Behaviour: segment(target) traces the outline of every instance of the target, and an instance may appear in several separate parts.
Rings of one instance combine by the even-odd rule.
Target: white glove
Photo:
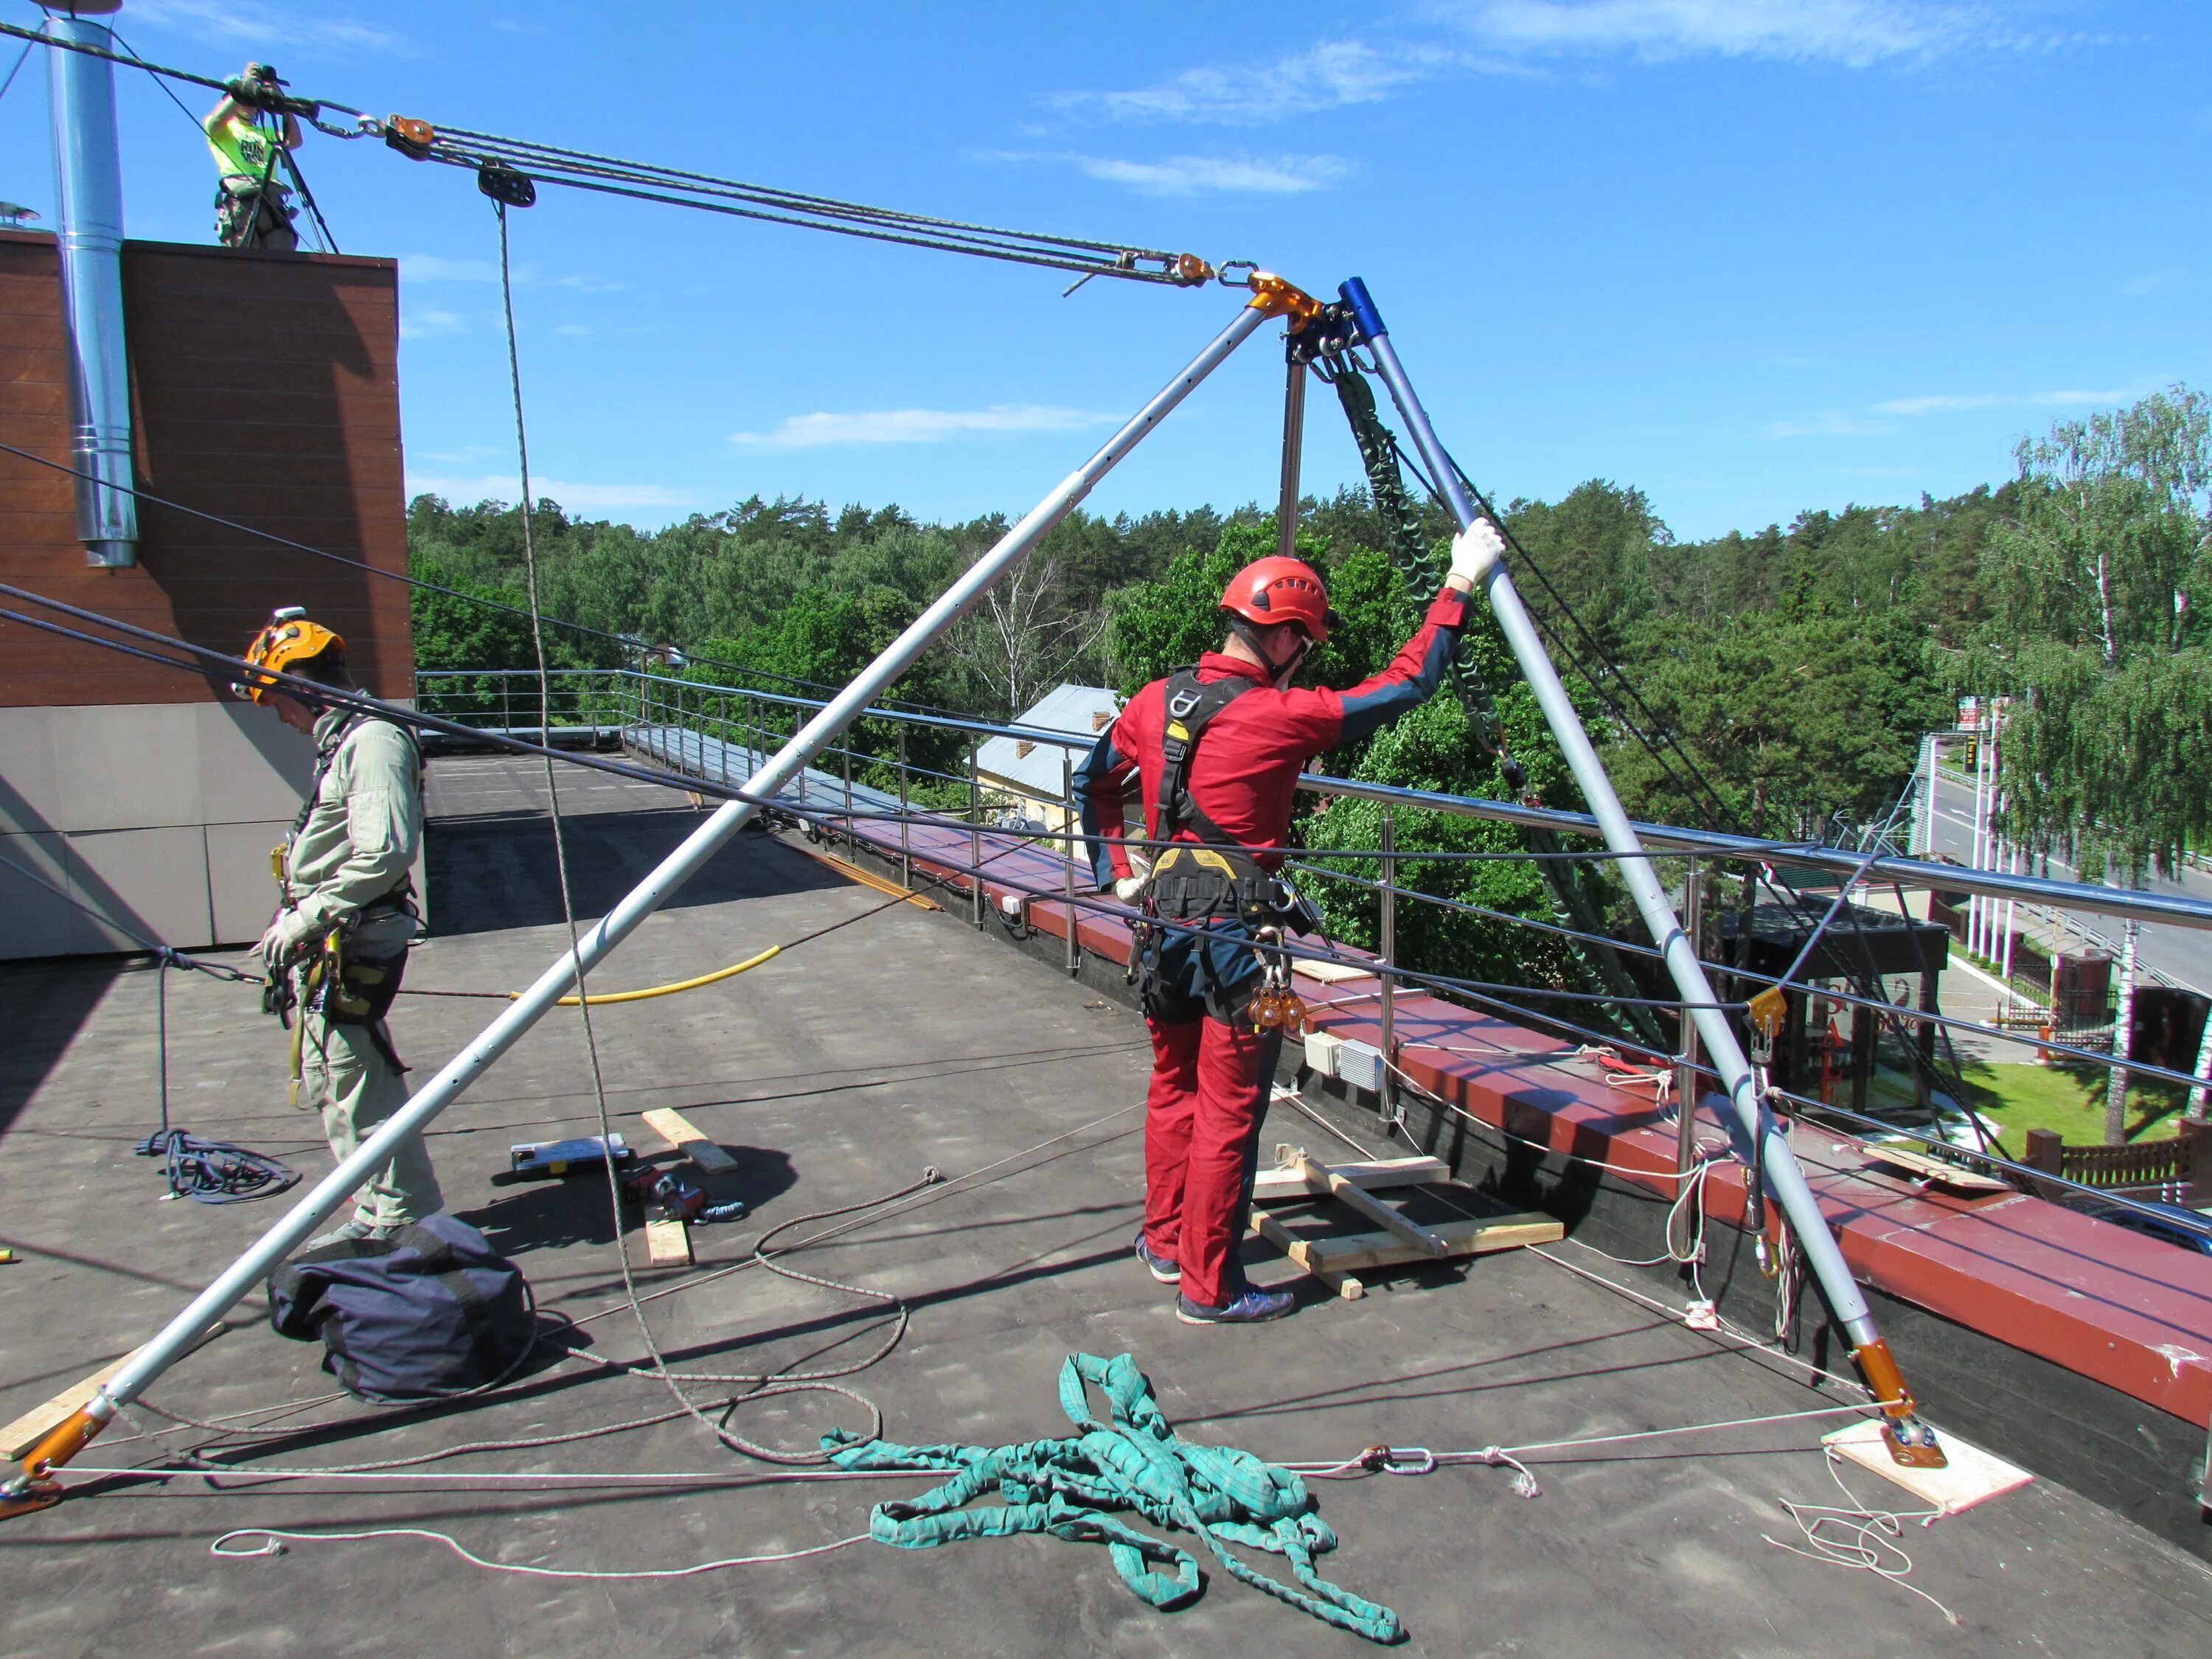
[[[1117,899],[1124,903],[1133,902],[1148,879],[1148,875],[1142,873],[1136,873],[1116,881],[1113,890]]]
[[[1455,537],[1452,544],[1449,574],[1463,580],[1478,587],[1493,566],[1499,561],[1504,550],[1504,542],[1497,526],[1486,518],[1480,518]]]
[[[313,930],[311,925],[298,909],[286,909],[279,914],[264,934],[258,947],[258,952],[267,970],[272,974],[282,971],[306,941]]]

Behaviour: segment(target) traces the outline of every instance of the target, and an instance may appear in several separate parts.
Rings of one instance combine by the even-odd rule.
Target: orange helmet
[[[289,672],[295,665],[313,659],[332,647],[343,650],[343,641],[337,633],[308,619],[302,607],[279,608],[246,649],[246,659],[252,665],[277,672]],[[278,689],[271,680],[256,678],[232,684],[233,694],[258,703],[265,702],[267,692]]]
[[[1231,579],[1221,601],[1222,608],[1254,623],[1265,626],[1291,623],[1300,624],[1316,646],[1325,643],[1331,629],[1342,618],[1328,606],[1326,589],[1319,574],[1302,559],[1274,554],[1257,560],[1243,568]]]

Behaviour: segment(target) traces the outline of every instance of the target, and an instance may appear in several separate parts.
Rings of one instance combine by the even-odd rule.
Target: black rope
[[[280,1159],[228,1143],[203,1139],[180,1128],[164,1128],[136,1144],[137,1155],[161,1158],[170,1195],[211,1205],[230,1204],[277,1195],[299,1182],[300,1173]]]

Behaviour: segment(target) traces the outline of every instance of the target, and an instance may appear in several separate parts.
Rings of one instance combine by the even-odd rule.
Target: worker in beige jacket
[[[233,688],[317,742],[315,781],[289,839],[273,855],[282,903],[259,947],[268,977],[264,1005],[291,1024],[295,1104],[319,1109],[333,1158],[342,1161],[409,1097],[402,1066],[386,1022],[419,922],[410,874],[422,839],[422,756],[414,737],[400,724],[352,707],[322,707],[305,690],[262,678]],[[382,1237],[443,1207],[438,1182],[420,1134],[408,1136],[356,1194],[353,1216],[307,1246]],[[278,611],[246,653],[254,665],[354,692],[341,637],[294,608]]]

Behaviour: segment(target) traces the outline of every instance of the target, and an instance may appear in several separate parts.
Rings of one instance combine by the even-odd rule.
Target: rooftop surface
[[[1830,1407],[1785,1359],[1728,1346],[1590,1277],[1628,1279],[1588,1249],[1521,1250],[1380,1281],[1361,1302],[1333,1301],[1255,1243],[1254,1276],[1305,1286],[1293,1319],[1245,1331],[1188,1328],[1127,1252],[1141,1200],[1142,1026],[1133,1013],[962,925],[847,883],[771,836],[745,835],[614,957],[594,988],[624,988],[697,974],[841,920],[860,918],[732,982],[594,1014],[616,1127],[650,1147],[639,1113],[672,1105],[738,1153],[751,1219],[694,1231],[698,1267],[639,1277],[654,1337],[680,1368],[723,1372],[832,1368],[864,1358],[888,1335],[880,1304],[741,1267],[762,1228],[902,1189],[932,1164],[952,1179],[901,1205],[793,1230],[782,1243],[858,1220],[790,1265],[905,1299],[911,1322],[895,1349],[842,1383],[879,1404],[891,1440],[995,1443],[1063,1433],[1055,1378],[1068,1353],[1133,1353],[1184,1433],[1286,1461],[1348,1457],[1367,1445],[1519,1446]],[[72,1478],[70,1501],[0,1530],[0,1656],[230,1650],[409,1655],[669,1653],[1356,1653],[1367,1644],[1215,1573],[1194,1607],[1163,1615],[1129,1595],[1099,1547],[1022,1537],[908,1553],[876,1545],[665,1582],[547,1580],[484,1571],[422,1538],[295,1545],[282,1556],[214,1559],[208,1545],[231,1528],[432,1528],[498,1562],[635,1574],[831,1543],[866,1531],[869,1505],[915,1481],[778,1482],[686,1418],[588,1440],[453,1459],[470,1479]],[[1843,1504],[1817,1447],[1832,1416],[1679,1437],[1528,1453],[1543,1495],[1517,1498],[1503,1468],[1313,1483],[1342,1547],[1321,1565],[1337,1583],[1398,1609],[1417,1653],[2186,1653],[2212,1644],[2212,1571],[2048,1480],[1905,1534],[1911,1585],[1955,1612],[1960,1628],[1907,1588],[1775,1548],[1802,1541],[1784,1504]],[[24,1259],[1,1270],[0,1418],[26,1409],[145,1338],[280,1212],[162,1201],[159,1172],[131,1148],[157,1121],[155,975],[144,969],[72,963],[0,969],[0,1237]],[[451,1206],[507,1251],[598,1355],[634,1360],[644,1352],[622,1296],[605,1188],[589,1181],[496,1186],[510,1145],[596,1127],[577,1018],[550,1018],[439,1122],[431,1141]],[[288,1405],[342,1426],[268,1446],[259,1462],[292,1468],[380,1462],[468,1443],[552,1436],[670,1411],[660,1383],[551,1356],[519,1382],[468,1407],[418,1418],[329,1401],[317,1350],[273,1335],[256,1300],[150,1393],[150,1404],[204,1420]],[[433,939],[413,961],[410,988],[501,991],[525,984],[562,945],[549,832],[532,769],[501,759],[434,763]],[[186,975],[168,982],[169,1093],[175,1122],[290,1158],[311,1178],[327,1166],[315,1124],[283,1104],[283,1037],[248,989]],[[596,913],[698,820],[646,787],[594,778],[565,791],[582,908]],[[802,1393],[738,1407],[733,1431],[793,1449],[866,1413],[839,1396]],[[401,1052],[428,1069],[480,1027],[495,1004],[416,995],[394,1019]],[[157,1464],[204,1433],[131,1440],[120,1423],[80,1460],[79,1471]],[[1281,1106],[1263,1136],[1360,1156],[1322,1118]],[[1856,1503],[1911,1510],[1901,1490],[1853,1470]],[[700,1473],[677,1491],[623,1481],[639,1471]]]

